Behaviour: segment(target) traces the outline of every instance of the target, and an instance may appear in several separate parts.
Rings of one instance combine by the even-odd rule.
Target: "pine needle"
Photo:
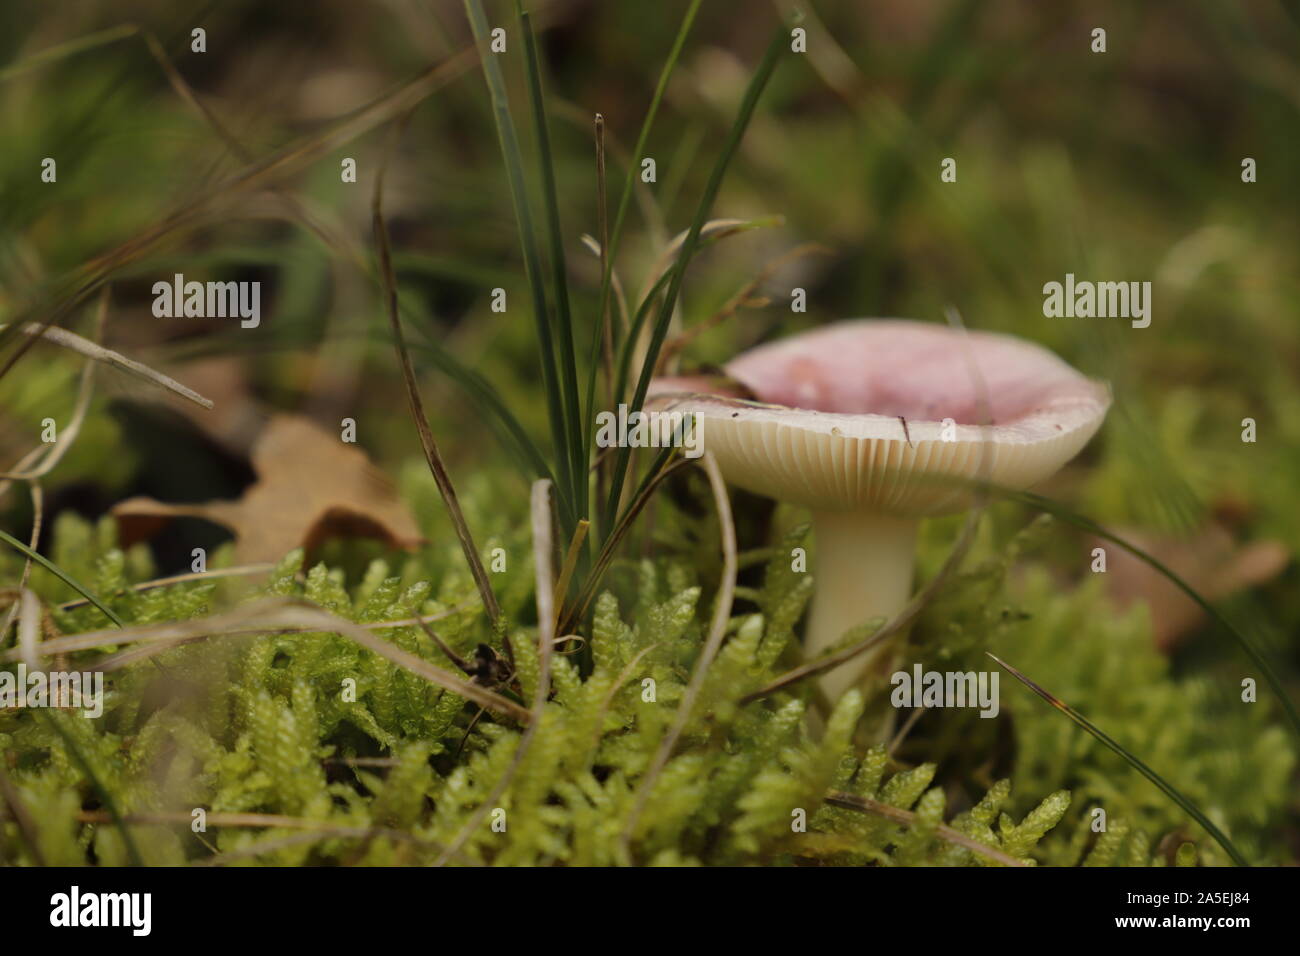
[[[1012,666],[986,650],[987,655],[1037,695],[1093,736],[1154,784],[1207,831],[1237,865],[1244,866],[1250,865],[1226,835],[1192,802],[1136,756],[1119,744],[1066,703],[1053,695]]]

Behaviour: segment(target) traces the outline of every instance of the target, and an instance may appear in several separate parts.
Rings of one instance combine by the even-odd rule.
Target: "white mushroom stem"
[[[918,520],[869,512],[813,512],[816,552],[815,583],[804,655],[811,660],[839,641],[849,629],[878,617],[890,620],[906,606],[912,590]],[[892,638],[821,676],[820,682],[830,698],[835,701],[848,689],[859,684],[862,676],[888,666],[897,640]]]

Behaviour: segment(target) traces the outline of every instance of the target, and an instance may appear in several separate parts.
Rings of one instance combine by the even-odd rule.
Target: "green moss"
[[[124,862],[122,834],[108,823],[75,821],[76,809],[98,803],[82,760],[125,813],[259,813],[314,820],[321,830],[308,840],[301,829],[213,826],[206,835],[182,826],[133,824],[130,830],[147,861],[157,863],[239,850],[243,863],[428,863],[459,835],[514,758],[521,732],[336,634],[317,632],[209,637],[113,674],[103,720],[61,712],[66,741],[26,710],[0,713],[0,744],[49,862]],[[791,570],[790,551],[804,542],[807,529],[797,527],[779,541],[750,602],[741,601],[682,738],[630,832],[631,861],[655,864],[785,864],[970,865],[991,860],[943,837],[940,824],[1029,863],[1150,866],[1157,847],[1193,842],[1201,863],[1223,863],[1222,853],[1173,805],[1111,753],[1018,686],[1003,685],[1001,719],[989,722],[957,712],[927,715],[895,759],[881,745],[863,750],[854,735],[867,700],[855,690],[840,700],[817,733],[805,684],[745,706],[737,701],[787,669],[812,576]],[[1065,589],[1030,558],[1047,527],[1039,522],[1000,546],[986,532],[968,570],[951,580],[915,630],[909,655],[944,667],[984,669],[982,651],[989,648],[1042,680],[1194,798],[1255,860],[1282,858],[1269,839],[1284,808],[1294,756],[1265,704],[1242,708],[1202,679],[1177,678],[1153,646],[1143,611],[1112,614],[1095,581]],[[498,803],[462,844],[459,859],[501,864],[609,864],[625,860],[620,843],[645,772],[682,699],[711,614],[694,568],[669,557],[624,566],[595,604],[589,636],[594,669],[583,677],[574,658],[554,657],[551,695],[528,751]],[[65,555],[133,623],[188,619],[208,612],[214,603],[274,594],[299,596],[361,623],[449,610],[473,585],[420,576],[455,564],[454,549],[413,556],[399,569],[375,560],[356,582],[321,563],[300,574],[301,552],[291,555],[259,586],[197,581],[137,593],[128,587],[152,571],[115,548],[109,528],[63,518],[60,538],[77,546]],[[534,628],[517,608],[510,631],[522,700],[531,699],[538,675]],[[442,638],[466,657],[491,634],[473,613],[451,615],[436,625]],[[499,540],[517,559],[502,577],[504,594],[531,577],[524,534],[503,523]],[[908,824],[824,803],[836,789],[911,812]],[[451,666],[417,627],[379,629],[379,636],[442,666]],[[0,823],[0,849],[9,860],[34,861],[14,821]],[[103,626],[91,608],[55,614],[63,631]],[[1014,755],[1002,780],[980,782],[1009,735]],[[367,841],[330,835],[343,828],[380,828]],[[1104,808],[1107,828],[1089,826]]]

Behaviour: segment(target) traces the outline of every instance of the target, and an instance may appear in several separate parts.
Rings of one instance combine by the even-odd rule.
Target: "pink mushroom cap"
[[[755,348],[726,363],[725,374],[754,397],[703,376],[655,379],[650,392],[656,407],[693,413],[701,424],[703,448],[715,454],[727,479],[751,491],[824,511],[873,510],[902,515],[938,514],[966,507],[972,482],[983,478],[996,486],[1022,489],[1040,482],[1073,458],[1099,429],[1111,401],[1106,385],[1084,376],[1047,349],[1011,336],[986,332],[967,332],[932,323],[897,319],[847,320]]]

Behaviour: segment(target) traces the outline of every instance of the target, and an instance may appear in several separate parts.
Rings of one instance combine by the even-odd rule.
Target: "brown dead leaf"
[[[196,390],[214,400],[213,410],[202,410],[189,403],[178,405],[178,409],[195,427],[229,453],[242,458],[248,456],[265,426],[268,417],[255,396],[247,362],[240,356],[218,355],[187,362],[183,368],[185,380]]]
[[[1279,541],[1265,540],[1238,544],[1226,528],[1215,522],[1189,538],[1174,538],[1122,528],[1115,533],[1153,555],[1210,602],[1274,579],[1290,561],[1289,551]],[[1156,643],[1163,650],[1171,649],[1179,639],[1203,623],[1205,615],[1197,604],[1164,576],[1134,555],[1099,539],[1089,539],[1087,548],[1105,547],[1107,558],[1106,586],[1121,608],[1143,600],[1149,606]]]
[[[278,561],[285,553],[300,546],[310,552],[329,538],[352,536],[375,537],[391,547],[412,550],[422,542],[413,518],[390,481],[371,464],[365,453],[322,430],[301,415],[274,415],[256,440],[250,457],[258,478],[238,500],[188,504],[169,504],[142,497],[126,500],[113,507],[123,547],[149,537],[174,517],[195,517],[218,523],[235,533],[237,559],[246,563]]]

